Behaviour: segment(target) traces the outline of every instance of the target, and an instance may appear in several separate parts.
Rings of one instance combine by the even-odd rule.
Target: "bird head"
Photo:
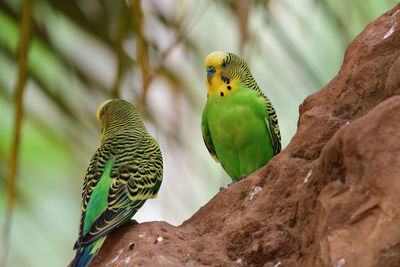
[[[115,131],[124,127],[131,127],[133,123],[138,126],[144,125],[138,114],[136,107],[128,102],[124,100],[120,99],[111,99],[102,103],[99,108],[97,112],[97,120],[102,124],[102,129],[101,142],[102,142],[106,133]]]
[[[106,110],[105,106],[110,102],[114,100],[112,99],[110,99],[102,103],[98,109],[97,113],[97,117],[98,121],[103,125],[101,126],[105,126],[103,124],[103,121]]]
[[[207,75],[207,85],[210,93],[215,92],[220,92],[229,85],[230,90],[234,90],[236,85],[237,81],[243,82],[243,80],[246,76],[251,75],[247,65],[241,58],[232,53],[217,51],[209,54],[206,58],[204,64],[206,69]]]

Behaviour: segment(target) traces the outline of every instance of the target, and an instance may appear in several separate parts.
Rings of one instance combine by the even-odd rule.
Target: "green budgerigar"
[[[97,117],[103,128],[101,139],[101,144],[91,160],[84,179],[82,195],[81,218],[78,239],[75,244],[76,255],[71,266],[87,266],[102,245],[108,233],[117,227],[131,220],[132,216],[138,211],[147,199],[156,197],[162,181],[163,167],[162,155],[158,143],[147,131],[134,105],[120,99],[112,99],[103,103],[98,110]]]
[[[281,151],[281,137],[276,113],[270,101],[259,88],[244,60],[232,53],[222,52],[213,52],[207,56],[204,63],[207,73],[207,82],[208,89],[207,102],[202,115],[202,133],[205,144],[212,157],[219,162],[234,182],[243,175],[248,175],[260,168]]]

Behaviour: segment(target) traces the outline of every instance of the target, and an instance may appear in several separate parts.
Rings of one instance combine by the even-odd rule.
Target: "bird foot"
[[[242,175],[237,179],[228,184],[228,187],[234,184],[247,177],[248,176],[244,174]]]
[[[226,188],[231,186],[232,185],[243,179],[247,177],[248,176],[244,174],[242,175],[237,179],[228,184]],[[226,187],[221,186],[219,189],[220,192],[224,190],[225,188]]]

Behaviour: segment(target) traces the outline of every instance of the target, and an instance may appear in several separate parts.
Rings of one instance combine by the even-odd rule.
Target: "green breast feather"
[[[212,95],[208,100],[203,113],[202,125],[203,139],[211,155],[215,155],[232,180],[238,179],[243,174],[248,175],[267,163],[275,154],[273,143],[266,121],[268,121],[268,115],[266,115],[266,103],[263,97],[255,91],[243,88],[237,90],[226,97],[222,98],[217,95]]]

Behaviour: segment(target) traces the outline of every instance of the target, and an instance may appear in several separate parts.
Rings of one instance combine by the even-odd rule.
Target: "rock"
[[[399,266],[400,262],[400,165],[398,161],[400,157],[400,96],[394,96],[383,102],[359,119],[350,124],[341,127],[323,149],[313,168],[314,172],[310,179],[309,187],[318,192],[318,218],[314,218],[315,239],[319,242],[315,246],[313,253],[319,260],[313,264],[324,266],[338,266],[340,261],[345,262],[347,266]]]
[[[177,228],[164,222],[153,222],[124,226],[110,233],[99,253],[92,261],[91,266],[266,266],[399,266],[400,262],[400,95],[400,46],[400,4],[366,27],[362,33],[348,46],[341,69],[335,78],[323,89],[307,97],[301,105],[297,132],[286,149],[261,169],[219,193],[189,219]]]

